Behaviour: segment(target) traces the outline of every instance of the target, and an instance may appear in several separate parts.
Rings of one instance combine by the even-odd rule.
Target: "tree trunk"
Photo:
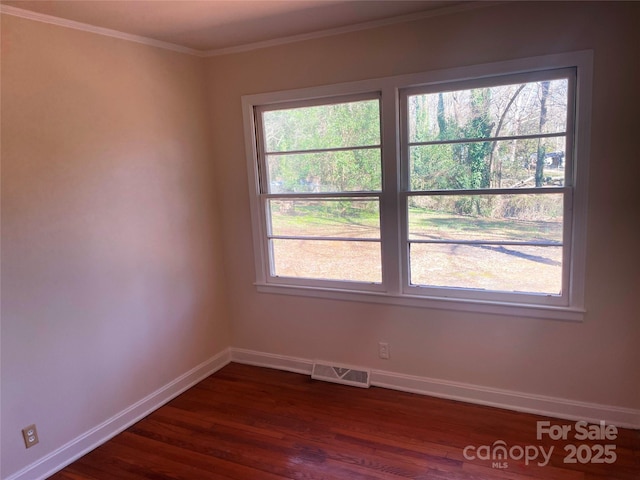
[[[446,139],[446,123],[444,103],[443,94],[439,92],[438,96],[437,113],[437,121],[439,128],[439,139],[441,140]]]
[[[544,170],[545,148],[542,144],[542,139],[538,139],[538,144],[535,177],[535,187],[542,187],[544,178]],[[547,120],[547,110],[546,103],[549,93],[550,81],[545,81],[541,83],[541,93],[540,114],[539,133],[543,133],[544,127]]]

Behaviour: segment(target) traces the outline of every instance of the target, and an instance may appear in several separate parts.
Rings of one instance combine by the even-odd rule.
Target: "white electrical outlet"
[[[389,359],[390,357],[390,348],[388,343],[384,342],[379,342],[378,349],[379,358],[384,359]]]
[[[36,426],[37,425],[33,424],[23,429],[22,428],[22,432],[26,448],[29,448],[35,445],[39,442]]]

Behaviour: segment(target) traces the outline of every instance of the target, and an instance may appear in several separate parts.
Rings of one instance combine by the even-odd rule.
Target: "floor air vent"
[[[367,370],[354,368],[350,367],[331,365],[327,363],[319,362],[315,362],[313,366],[311,377],[314,379],[343,384],[365,388],[369,387],[370,372]]]

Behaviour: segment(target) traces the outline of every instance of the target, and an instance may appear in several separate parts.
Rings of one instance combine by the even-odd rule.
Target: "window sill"
[[[355,291],[292,285],[283,285],[263,284],[255,283],[257,291],[263,293],[302,296],[327,299],[423,308],[455,311],[479,313],[517,317],[579,322],[584,320],[585,310],[579,308],[509,303],[503,302],[438,298],[410,295],[395,295],[387,293]]]

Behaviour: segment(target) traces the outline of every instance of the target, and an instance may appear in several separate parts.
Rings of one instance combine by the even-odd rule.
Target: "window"
[[[287,278],[289,282],[304,279],[302,284],[314,280],[313,285],[328,285],[325,281],[382,284],[379,195],[382,189],[381,156],[380,101],[378,95],[367,95],[361,98],[332,98],[331,103],[321,102],[292,103],[255,108],[259,128],[257,132],[260,158],[260,179],[267,246],[270,262],[270,276],[274,279]]]
[[[250,179],[252,186],[252,214],[258,289],[262,291],[573,320],[582,318],[585,241],[587,153],[591,52],[580,52],[301,90],[243,97]]]

